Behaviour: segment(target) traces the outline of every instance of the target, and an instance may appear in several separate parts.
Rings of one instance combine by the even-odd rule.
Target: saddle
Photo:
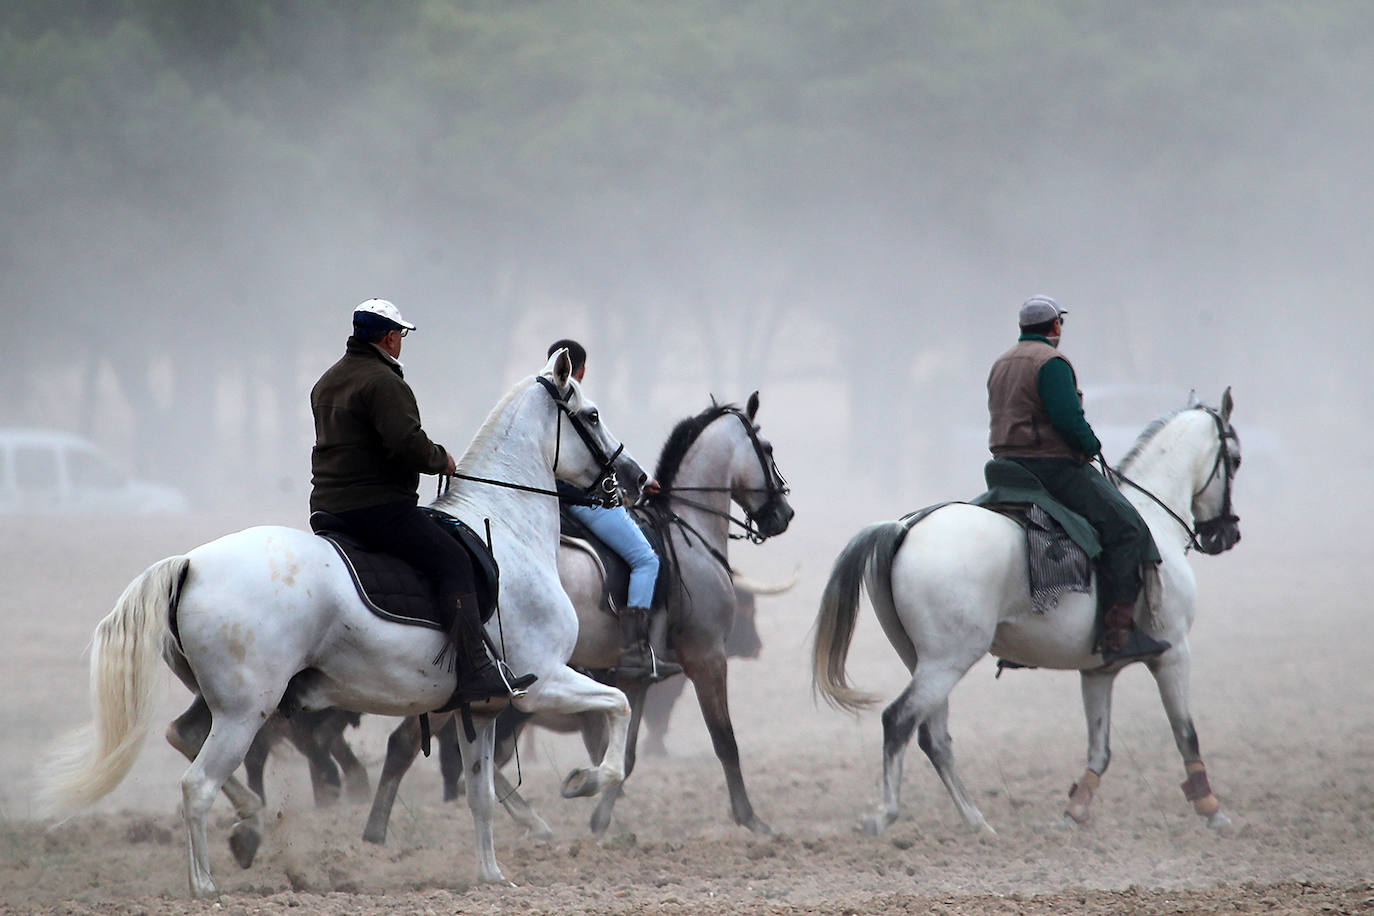
[[[312,531],[331,543],[342,559],[364,604],[377,616],[388,621],[448,631],[453,609],[440,608],[437,586],[434,581],[401,558],[371,549],[363,544],[339,517],[325,512],[313,512],[309,518]],[[425,512],[449,532],[471,557],[476,580],[475,585],[482,621],[486,622],[495,611],[499,592],[499,568],[492,554],[478,534],[456,517],[438,510],[423,508]]]
[[[1043,614],[1057,606],[1063,595],[1070,592],[1087,593],[1091,588],[1092,564],[1102,552],[1096,529],[1084,518],[1057,501],[1029,471],[1013,461],[994,458],[985,465],[984,474],[988,490],[968,502],[1007,516],[1018,522],[1026,532],[1031,601],[1034,613]]]
[[[560,509],[561,541],[569,546],[589,552],[598,560],[604,572],[603,593],[598,608],[611,616],[618,616],[620,607],[626,606],[630,573],[630,567],[622,557],[609,547],[562,507]],[[669,563],[661,561],[664,556],[664,533],[660,524],[645,509],[633,508],[627,510],[661,560],[654,589],[653,606],[662,606],[666,601]]]

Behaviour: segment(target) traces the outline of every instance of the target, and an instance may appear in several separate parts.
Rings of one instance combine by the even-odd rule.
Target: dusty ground
[[[213,869],[225,895],[215,904],[188,901],[177,780],[185,763],[156,735],[151,736],[133,775],[97,807],[57,827],[31,818],[32,762],[40,747],[86,716],[83,646],[124,585],[148,563],[258,519],[196,519],[126,523],[7,523],[0,533],[0,646],[4,646],[0,720],[0,912],[74,913],[303,912],[348,913],[806,913],[1345,913],[1374,912],[1374,685],[1369,677],[1371,565],[1359,531],[1330,531],[1296,557],[1278,537],[1279,525],[1251,525],[1233,555],[1195,559],[1203,607],[1194,634],[1194,712],[1213,783],[1236,824],[1227,836],[1207,830],[1182,799],[1180,765],[1148,673],[1132,670],[1118,679],[1113,759],[1089,827],[1058,827],[1066,789],[1082,768],[1084,734],[1075,675],[1014,671],[995,681],[990,663],[977,666],[954,693],[951,723],[962,772],[998,836],[969,836],[933,771],[913,747],[905,780],[906,814],[880,839],[854,833],[855,818],[876,798],[880,725],[876,712],[856,719],[813,706],[809,691],[807,632],[829,563],[845,538],[870,517],[798,527],[774,544],[735,553],[741,567],[764,578],[785,578],[802,556],[802,581],[791,594],[758,602],[763,658],[732,665],[732,699],[747,779],[755,806],[778,835],[758,838],[730,824],[721,775],[695,708],[679,707],[666,758],[642,761],[602,845],[584,834],[590,803],[557,798],[558,779],[582,757],[572,739],[542,735],[524,756],[524,791],[559,833],[550,845],[523,841],[504,814],[497,822],[498,855],[515,888],[475,887],[471,823],[464,806],[442,805],[435,762],[422,760],[405,783],[386,847],[362,844],[363,807],[313,808],[300,756],[284,751],[269,768],[269,833],[254,868],[238,870],[226,851],[229,805],[220,803],[212,829]],[[871,619],[864,620],[851,662],[861,684],[892,696],[905,677]],[[370,719],[352,740],[375,778],[389,722]],[[184,689],[168,681],[166,719],[189,701]]]

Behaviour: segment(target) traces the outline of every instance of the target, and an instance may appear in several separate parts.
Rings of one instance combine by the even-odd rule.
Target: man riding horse
[[[312,451],[312,487],[310,511],[334,514],[372,549],[403,558],[437,582],[442,611],[456,615],[452,627],[460,672],[454,700],[465,704],[506,697],[532,684],[536,677],[528,674],[508,680],[491,658],[485,645],[472,563],[464,547],[418,506],[419,474],[455,474],[456,460],[444,447],[431,441],[422,428],[415,395],[404,379],[400,356],[403,338],[417,326],[405,320],[393,302],[373,298],[361,303],[352,313],[353,328],[344,356],[323,374],[310,392],[317,440]]]
[[[1098,587],[1102,595],[1102,655],[1104,663],[1157,656],[1171,646],[1134,627],[1134,608],[1142,587],[1141,564],[1157,560],[1158,554],[1146,523],[1122,493],[1090,465],[1092,457],[1099,454],[1102,446],[1085,417],[1073,367],[1058,349],[1065,311],[1050,297],[1034,296],[1023,303],[1019,314],[1020,338],[993,365],[987,381],[990,422],[989,448],[994,456],[1014,461],[1035,476],[1054,498],[1086,519],[1097,530],[1102,549],[1098,567]]]
[[[650,614],[666,613],[666,609],[653,607],[653,599],[660,563],[654,549],[626,508],[622,506],[611,508],[585,505],[582,501],[566,501],[564,509],[625,561],[630,570],[627,605],[619,614],[622,649],[616,668],[618,675],[629,680],[647,679],[656,682],[684,672],[681,666],[662,657],[665,646],[653,647],[650,638]],[[573,377],[581,383],[585,375],[586,350],[578,341],[563,339],[552,344],[547,352],[549,356],[561,349],[567,349],[573,365]],[[560,482],[559,490],[570,495],[577,491]],[[644,490],[649,493],[657,492],[657,484],[651,480]],[[659,626],[655,630],[666,633],[666,626]]]

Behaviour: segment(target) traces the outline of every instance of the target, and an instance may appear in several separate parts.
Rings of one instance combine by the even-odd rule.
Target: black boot
[[[632,606],[620,610],[620,626],[622,649],[616,668],[618,676],[630,680],[648,680],[656,682],[684,672],[681,666],[658,657],[651,646],[648,636],[648,609]]]
[[[1123,660],[1134,660],[1154,657],[1169,649],[1172,644],[1154,638],[1136,626],[1134,620],[1134,603],[1113,605],[1104,613],[1104,623],[1102,655],[1104,666]]]
[[[460,674],[453,699],[461,704],[476,703],[491,699],[503,700],[524,695],[526,689],[538,679],[534,673],[516,676],[501,662],[493,660],[487,646],[478,616],[480,612],[475,595],[468,594],[459,599],[459,614],[462,615],[457,628]]]

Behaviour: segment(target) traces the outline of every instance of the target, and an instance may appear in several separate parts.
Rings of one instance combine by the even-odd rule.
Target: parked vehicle
[[[184,494],[170,486],[131,478],[108,454],[82,436],[60,430],[0,427],[0,515],[33,514],[170,514],[186,512],[190,507]]]

